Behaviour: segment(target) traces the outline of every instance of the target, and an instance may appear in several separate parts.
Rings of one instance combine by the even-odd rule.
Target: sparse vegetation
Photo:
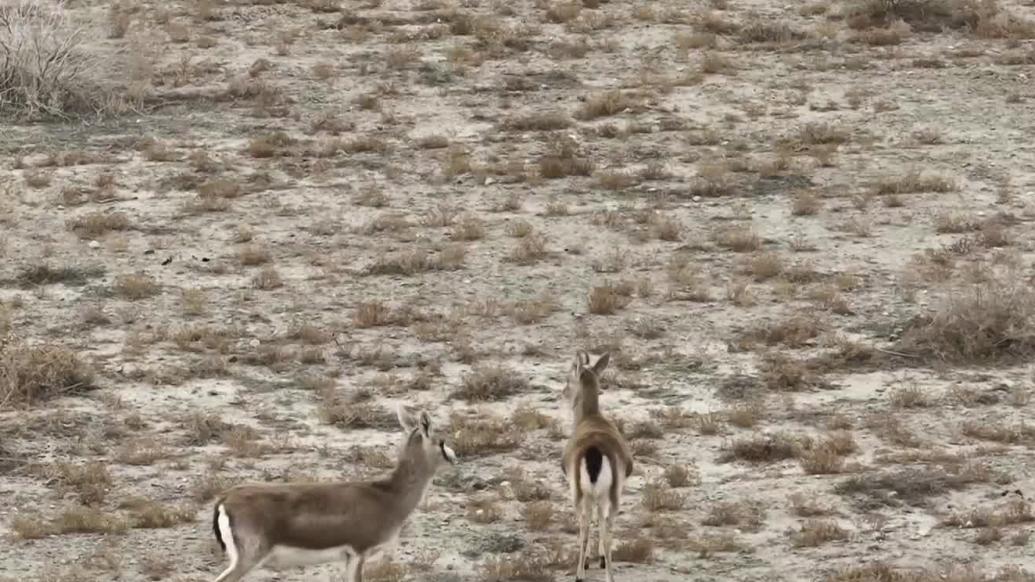
[[[1035,13],[1021,0],[810,0],[800,3],[568,0],[524,2],[281,0],[10,1],[0,6],[0,375],[0,487],[10,502],[4,513],[19,581],[156,580],[217,575],[210,503],[232,484],[377,478],[389,474],[402,439],[396,405],[424,406],[460,462],[437,473],[396,556],[367,563],[366,579],[383,582],[552,581],[575,575],[577,525],[559,464],[572,417],[562,393],[576,348],[610,356],[599,399],[626,437],[635,462],[612,534],[619,580],[809,578],[833,582],[1031,582],[1018,568],[1033,527],[1024,457],[1034,445],[1032,358],[1035,354],[1035,239],[1029,135]],[[1000,572],[952,562],[969,545]],[[587,579],[601,579],[594,528]],[[279,577],[299,581],[323,570],[292,568]],[[114,555],[146,538],[151,545],[126,560]]]

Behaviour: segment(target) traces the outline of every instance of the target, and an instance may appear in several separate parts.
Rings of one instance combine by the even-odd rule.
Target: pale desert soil
[[[612,1],[591,9],[550,2],[249,2],[134,2],[125,36],[112,39],[109,2],[70,2],[73,15],[98,27],[91,46],[144,100],[136,111],[100,121],[6,122],[0,130],[5,181],[0,190],[0,324],[20,343],[50,342],[71,349],[96,371],[96,389],[0,411],[1,580],[211,581],[223,566],[210,532],[211,488],[248,480],[360,478],[382,474],[400,436],[390,412],[398,401],[427,407],[466,451],[459,466],[442,471],[391,559],[400,566],[370,573],[372,580],[490,580],[484,565],[495,560],[542,561],[574,549],[572,515],[557,461],[567,423],[557,400],[575,348],[613,353],[603,404],[632,438],[637,460],[618,521],[618,543],[650,539],[652,560],[617,563],[619,580],[876,580],[828,575],[875,561],[939,571],[963,563],[984,574],[1032,563],[1030,510],[1014,492],[1032,495],[1031,358],[969,359],[907,351],[899,341],[915,316],[946,309],[946,298],[981,281],[984,291],[1032,281],[1035,208],[1033,42],[956,30],[904,33],[897,44],[870,46],[839,15],[850,3],[731,2]],[[15,521],[46,523],[82,503],[135,524],[134,497],[186,513],[167,527],[19,538]],[[513,392],[475,403],[457,394],[467,377],[496,367],[520,381]],[[734,444],[764,435],[791,443],[788,459],[726,460]],[[345,570],[332,565],[284,572],[255,571],[252,580],[339,580]],[[853,440],[820,475],[805,470],[829,437]],[[60,470],[103,463],[111,479],[93,490]],[[660,485],[667,508],[646,507],[672,466],[689,467],[689,486]],[[501,451],[473,440],[471,421],[515,418],[494,427]],[[880,476],[931,491],[844,490]],[[626,102],[597,118],[579,113],[619,89]],[[752,26],[802,33],[770,42],[746,42]],[[574,563],[566,556],[534,579],[572,580]],[[834,523],[840,535],[812,546],[798,534]],[[857,347],[872,359],[801,367]],[[75,273],[41,284],[25,274],[42,265]],[[895,195],[886,190],[928,177],[945,184]],[[1002,505],[1015,515],[984,526],[974,516]],[[91,231],[74,225],[114,214],[127,220]],[[1035,19],[1035,5],[1001,2],[1016,17]],[[616,302],[614,314],[590,313],[590,297]],[[590,175],[543,177],[558,164]],[[529,507],[553,518],[533,531]],[[766,327],[791,332],[745,341]],[[1035,328],[1022,314],[1018,335]],[[542,160],[565,148],[572,158]]]

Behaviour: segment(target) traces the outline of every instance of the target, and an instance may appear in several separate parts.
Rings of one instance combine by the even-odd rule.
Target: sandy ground
[[[965,564],[984,574],[1032,561],[1030,510],[1014,491],[1033,496],[1032,365],[1018,361],[975,364],[893,351],[914,316],[944,309],[947,296],[976,272],[1005,272],[1014,283],[1032,277],[1035,206],[1035,85],[1031,42],[953,30],[905,32],[887,47],[866,43],[841,15],[850,3],[611,1],[593,8],[550,2],[138,2],[122,38],[107,34],[114,22],[108,2],[70,2],[70,13],[97,26],[87,47],[147,95],[138,112],[91,122],[6,122],[0,130],[5,181],[0,190],[0,325],[21,341],[64,345],[96,370],[96,390],[0,410],[0,530],[0,580],[211,581],[223,567],[208,521],[213,490],[234,482],[365,478],[383,474],[401,436],[389,413],[399,401],[425,407],[459,445],[461,464],[441,471],[386,566],[370,570],[368,580],[572,580],[573,515],[557,462],[568,424],[558,398],[575,348],[613,354],[601,403],[631,437],[637,461],[618,519],[617,543],[651,546],[648,557],[631,550],[616,564],[618,580],[839,580],[837,572],[879,561],[937,572]],[[172,523],[107,533],[16,534],[17,519],[46,523],[81,504],[132,523],[140,498],[184,514]],[[879,348],[880,364],[830,366],[788,386],[773,378],[773,356],[803,363],[851,344]],[[495,366],[520,385],[483,403],[461,397],[464,381]],[[788,434],[796,444],[786,458],[725,459],[736,443]],[[803,460],[826,438],[847,437],[856,444],[830,472],[810,473]],[[255,571],[249,580],[343,580],[344,568],[328,565],[281,572]],[[939,476],[924,494],[878,487],[847,492],[847,482],[887,476],[913,484]],[[88,499],[66,470],[93,463],[105,466],[110,478]],[[471,420],[497,419],[506,444],[494,449],[471,440]],[[792,338],[744,341],[752,332],[791,322],[805,330]],[[490,575],[487,564],[546,563],[539,573]],[[77,273],[53,282],[29,282],[24,273],[42,265]],[[948,186],[883,188],[919,177],[938,177]],[[1007,506],[1021,517],[977,522],[973,516]],[[672,488],[666,469],[689,466],[689,485]],[[1003,2],[1012,15],[1035,20],[1032,3]],[[592,313],[590,297],[615,302],[613,314]],[[751,28],[790,36],[749,43]],[[987,244],[992,223],[1003,225],[1004,245]],[[942,485],[961,473],[979,475],[958,487]],[[532,529],[531,507],[553,517]],[[660,487],[667,507],[647,507]],[[810,543],[820,524],[836,533]],[[1009,427],[993,435],[973,425]]]

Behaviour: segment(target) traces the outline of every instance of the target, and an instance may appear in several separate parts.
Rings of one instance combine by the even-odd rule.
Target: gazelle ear
[[[580,368],[585,367],[589,365],[589,354],[582,350],[577,350],[575,360],[576,368]]]
[[[410,432],[418,426],[418,419],[415,414],[401,403],[397,407],[397,416],[400,424],[405,432]]]
[[[431,419],[426,411],[421,411],[419,419],[420,424],[420,428],[423,434],[426,438],[430,438],[431,430]]]
[[[598,376],[606,369],[609,363],[610,356],[609,351],[600,357],[593,366],[594,373]]]

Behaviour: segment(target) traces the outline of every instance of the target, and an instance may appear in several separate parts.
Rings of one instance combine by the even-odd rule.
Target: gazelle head
[[[563,394],[563,400],[576,422],[586,398],[594,398],[593,406],[595,406],[596,393],[599,389],[599,377],[609,364],[610,353],[604,353],[594,364],[590,365],[589,354],[582,350],[578,350],[575,355],[575,359],[571,366]],[[594,392],[588,395],[585,393],[587,388]]]
[[[432,472],[443,463],[455,464],[457,460],[454,450],[446,444],[445,440],[439,437],[427,412],[422,410],[418,414],[399,404],[397,411],[398,420],[404,431],[408,435],[402,446],[401,457],[426,467]]]

